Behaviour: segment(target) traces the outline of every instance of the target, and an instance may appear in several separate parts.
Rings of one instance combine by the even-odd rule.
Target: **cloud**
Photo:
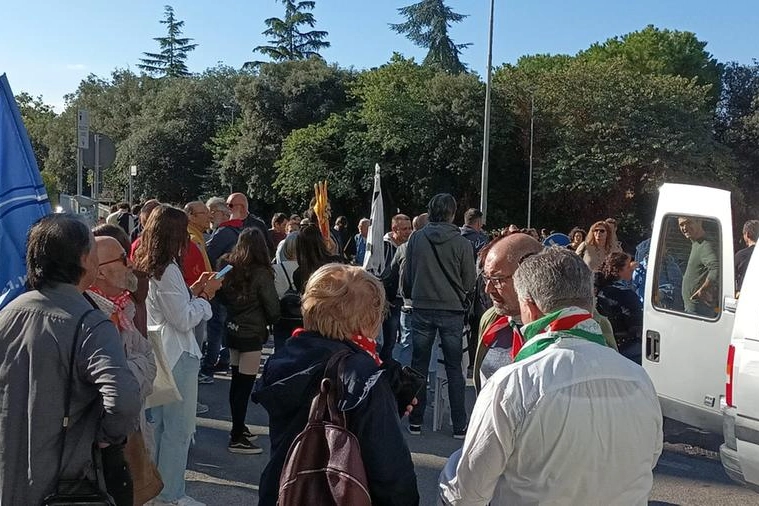
[[[65,67],[68,70],[84,70],[88,67],[84,64],[80,63],[75,63],[77,64],[66,64]]]

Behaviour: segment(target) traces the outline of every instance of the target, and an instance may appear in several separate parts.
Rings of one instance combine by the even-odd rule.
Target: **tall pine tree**
[[[164,19],[159,22],[167,26],[167,36],[154,38],[159,44],[161,53],[143,53],[146,58],[140,59],[141,63],[136,66],[148,73],[161,76],[178,77],[185,77],[190,75],[185,62],[188,54],[196,48],[198,44],[189,44],[194,39],[181,37],[184,21],[178,21],[175,16],[173,6],[165,5]]]
[[[326,39],[328,32],[319,30],[301,31],[301,27],[306,26],[314,29],[316,22],[313,13],[309,12],[315,8],[315,1],[307,0],[300,1],[288,0],[281,0],[285,7],[285,19],[271,18],[264,20],[268,28],[262,33],[269,38],[268,45],[255,47],[254,51],[265,55],[276,61],[299,60],[308,58],[312,56],[320,56],[319,50],[330,47],[330,43]],[[246,66],[255,65],[261,62],[246,62]]]
[[[430,66],[434,66],[451,73],[461,73],[466,71],[466,67],[460,60],[461,50],[469,46],[471,44],[455,44],[449,35],[450,25],[461,21],[468,16],[453,12],[451,8],[445,5],[444,0],[423,0],[414,4],[398,9],[399,13],[408,20],[398,24],[390,24],[391,29],[400,34],[404,35],[415,44],[428,49],[428,52],[423,63]]]

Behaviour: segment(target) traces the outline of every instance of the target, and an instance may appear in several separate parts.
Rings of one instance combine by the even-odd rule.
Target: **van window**
[[[653,306],[657,308],[702,318],[717,319],[719,315],[721,296],[721,235],[718,220],[690,215],[666,215],[662,224],[660,240],[655,267],[655,281],[652,296]]]

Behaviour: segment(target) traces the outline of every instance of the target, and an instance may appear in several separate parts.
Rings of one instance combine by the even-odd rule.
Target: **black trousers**
[[[133,496],[133,481],[127,464],[124,455],[124,445],[111,445],[101,450],[103,468],[103,475],[107,491],[114,500],[117,506],[133,506],[134,501]]]

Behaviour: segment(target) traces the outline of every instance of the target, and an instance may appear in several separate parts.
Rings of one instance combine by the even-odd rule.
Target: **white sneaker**
[[[175,501],[169,502],[162,501],[158,499],[154,499],[146,504],[145,506],[206,506],[206,504],[198,501],[186,495]]]
[[[194,498],[185,495],[179,499],[174,503],[178,506],[206,506],[206,504],[196,500]]]

